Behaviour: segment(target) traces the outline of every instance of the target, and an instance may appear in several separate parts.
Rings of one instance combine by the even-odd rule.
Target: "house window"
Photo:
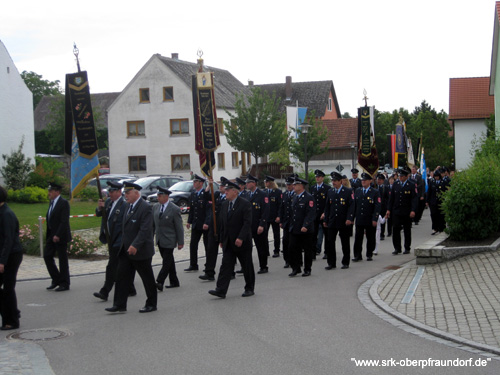
[[[189,154],[185,154],[183,155],[172,155],[171,158],[172,170],[175,171],[191,170],[190,163],[190,156]]]
[[[328,106],[327,110],[331,112],[332,110],[332,98],[328,98]]]
[[[174,99],[173,91],[173,87],[164,87],[163,90],[163,101],[173,101]]]
[[[225,169],[225,157],[224,153],[218,153],[217,156],[218,169]]]
[[[222,118],[218,118],[217,121],[219,135],[224,135],[224,123]]]
[[[149,103],[150,101],[149,88],[143,88],[139,90],[140,92],[140,103]]]
[[[173,135],[189,134],[189,120],[187,119],[171,119],[170,122],[170,134]]]
[[[127,124],[127,136],[130,137],[144,137],[145,135],[145,122],[143,121],[128,121]]]
[[[238,156],[239,158],[238,152],[232,152],[232,167],[235,168],[239,167],[239,160]]]
[[[129,172],[143,172],[147,170],[146,157],[147,156],[129,156]]]

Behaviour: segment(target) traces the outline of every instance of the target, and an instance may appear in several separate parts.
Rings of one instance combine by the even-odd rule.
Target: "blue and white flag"
[[[78,142],[77,140],[75,126],[73,126],[73,133],[71,153],[71,198],[75,197],[87,184],[90,179],[97,177],[100,166],[97,154],[91,158],[84,157],[80,153]]]
[[[299,133],[298,128],[304,123],[307,113],[307,107],[289,106],[286,107],[287,119],[287,129],[295,129],[295,138],[297,138]]]
[[[426,164],[424,154],[424,148],[422,147],[420,163],[420,168],[423,180],[425,181],[425,192],[429,191],[428,190],[428,184],[427,177]]]

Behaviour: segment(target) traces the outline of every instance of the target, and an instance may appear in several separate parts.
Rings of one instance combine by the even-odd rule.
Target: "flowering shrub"
[[[30,255],[40,255],[39,238],[39,234],[38,225],[25,225],[19,228],[19,239],[22,247],[25,252]]]
[[[71,257],[79,258],[88,256],[96,254],[97,250],[98,250],[99,244],[97,239],[93,240],[88,240],[83,238],[79,235],[74,234],[72,240],[69,245],[68,254]]]

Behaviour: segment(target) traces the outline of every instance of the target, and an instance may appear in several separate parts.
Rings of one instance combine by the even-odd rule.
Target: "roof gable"
[[[494,112],[494,97],[489,95],[489,85],[490,77],[476,77],[472,78],[450,78],[449,111],[449,120],[466,119],[478,119],[489,118]]]
[[[328,131],[328,138],[322,143],[321,147],[328,146],[329,149],[340,148],[347,148],[351,147],[353,143],[357,145],[358,122],[358,118],[338,118],[340,119],[327,120],[323,120],[323,125],[327,127]]]

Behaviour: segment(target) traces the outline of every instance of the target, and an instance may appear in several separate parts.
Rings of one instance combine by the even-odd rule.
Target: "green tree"
[[[44,96],[49,96],[58,95],[62,94],[62,90],[60,86],[59,87],[60,81],[58,80],[54,81],[44,80],[40,74],[33,72],[22,71],[21,76],[28,88],[33,94],[33,109],[35,109],[38,104]]]
[[[343,118],[347,118],[348,119],[353,117],[348,113],[350,112],[345,112],[341,117]]]
[[[231,119],[231,124],[226,123],[225,130],[226,138],[230,146],[239,151],[250,153],[255,159],[257,177],[259,174],[259,167],[258,158],[266,156],[283,148],[286,144],[287,139],[286,124],[286,120],[284,114],[279,111],[279,101],[275,95],[271,96],[260,88],[256,87],[251,89],[251,95],[247,97],[238,94],[235,106],[235,115],[227,111],[226,112]]]
[[[17,151],[12,151],[10,155],[2,154],[5,165],[0,168],[0,172],[5,180],[7,187],[16,190],[24,188],[29,175],[33,169],[33,165],[31,163],[31,159],[26,157],[23,152],[24,140],[24,135],[23,137]]]

